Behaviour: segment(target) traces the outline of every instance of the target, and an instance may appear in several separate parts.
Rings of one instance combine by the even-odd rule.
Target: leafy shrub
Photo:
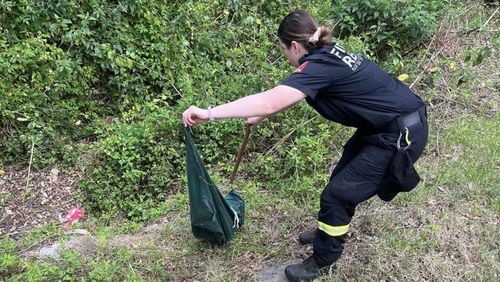
[[[82,189],[84,200],[89,207],[98,212],[123,211],[130,218],[141,220],[149,218],[148,209],[161,201],[175,187],[185,186],[184,157],[181,112],[192,103],[203,107],[219,104],[253,92],[262,91],[279,83],[291,68],[283,61],[276,61],[281,55],[275,35],[277,24],[275,15],[278,11],[281,17],[291,10],[282,2],[255,1],[255,3],[233,1],[228,7],[224,1],[208,4],[188,1],[168,6],[168,17],[172,18],[169,27],[171,34],[164,34],[159,30],[176,50],[174,54],[149,51],[151,56],[161,56],[162,64],[151,63],[151,67],[157,68],[162,74],[158,79],[168,86],[159,93],[148,92],[142,96],[127,94],[119,104],[123,109],[110,119],[112,125],[96,125],[99,138],[94,147],[91,160],[86,167],[87,178],[77,185]],[[222,169],[227,172],[232,168],[232,161],[240,143],[243,126],[242,121],[227,121],[208,124],[194,128],[195,138],[200,152],[210,167]],[[290,126],[294,121],[284,122],[284,127]],[[189,16],[183,11],[190,11]],[[154,10],[159,8],[150,6]]]
[[[247,44],[263,38],[265,48],[271,47],[268,36],[274,33],[276,23],[271,15],[279,17],[287,11],[286,1],[232,1],[167,3],[153,0],[129,1],[114,1],[93,0],[89,1],[66,1],[54,3],[50,1],[1,1],[0,6],[0,31],[2,35],[0,42],[0,90],[7,95],[0,102],[0,147],[3,163],[27,163],[31,143],[35,142],[35,162],[43,165],[64,157],[64,145],[73,142],[98,138],[94,132],[105,117],[115,117],[139,104],[149,101],[162,95],[166,96],[170,107],[176,106],[182,96],[192,96],[197,92],[203,95],[212,94],[227,89],[226,96],[234,97],[244,86],[249,90],[257,84],[261,88],[262,77],[247,80],[243,86],[233,83],[229,75],[239,75],[256,69],[249,62],[266,59],[267,53]],[[186,100],[197,101],[197,96]],[[220,84],[227,85],[221,89]]]
[[[0,91],[5,94],[0,101],[0,139],[1,163],[27,163],[31,145],[35,144],[35,164],[43,165],[59,160],[76,161],[78,143],[84,143],[88,149],[84,152],[85,179],[77,185],[83,192],[84,206],[99,212],[122,211],[131,218],[143,220],[149,217],[148,208],[163,200],[172,189],[185,186],[183,142],[181,116],[183,110],[193,104],[204,107],[217,105],[251,93],[262,91],[279,84],[293,69],[283,58],[275,33],[280,20],[292,10],[302,7],[325,21],[332,9],[329,1],[267,1],[263,0],[179,1],[169,2],[154,0],[121,1],[88,0],[84,1],[0,1]],[[266,122],[252,138],[251,150],[265,156],[256,160],[250,170],[263,179],[274,181],[311,174],[329,164],[328,148],[333,142],[326,133],[336,125],[320,126],[320,119],[308,122],[315,113],[308,107],[298,107]],[[433,25],[423,14],[423,10],[437,11],[437,2],[377,0],[354,3],[341,0],[336,3],[347,9],[334,8],[335,19],[343,19],[338,27],[346,46],[372,57],[376,56],[387,46],[398,50],[410,37]],[[218,172],[229,175],[241,138],[244,124],[240,121],[226,121],[208,124],[194,128],[197,145],[208,166]],[[413,14],[402,18],[403,25],[390,16],[400,17],[388,3],[395,3]],[[364,22],[364,15],[357,12],[372,13],[378,9],[379,17]],[[385,4],[372,11],[370,3]],[[377,40],[376,30],[387,36]],[[394,41],[399,35],[403,41]]]
[[[0,40],[0,92],[3,93],[0,102],[0,115],[1,119],[0,128],[0,149],[3,153],[3,157],[7,162],[11,162],[29,157],[27,151],[33,142],[37,145],[38,153],[45,157],[40,159],[41,164],[53,162],[57,157],[57,150],[51,152],[53,147],[61,147],[69,141],[86,135],[85,130],[79,129],[79,124],[87,122],[92,116],[92,112],[97,103],[91,100],[92,92],[89,87],[93,82],[94,68],[82,66],[77,62],[67,57],[63,50],[49,43],[42,37],[33,37],[14,44],[9,44],[4,40]]]
[[[359,1],[337,0],[333,2],[333,9],[332,18],[337,24],[335,27],[336,34],[341,38],[345,38],[352,35],[360,37],[363,42],[370,45],[372,50],[378,58],[389,63],[393,70],[397,70],[401,62],[401,52],[417,46],[425,39],[431,36],[436,29],[439,17],[446,5],[444,1],[434,0],[363,0]]]
[[[147,219],[147,209],[158,203],[171,190],[171,185],[178,179],[184,160],[179,135],[181,125],[177,116],[173,116],[171,111],[162,109],[151,102],[143,108],[140,114],[130,115],[122,121],[115,119],[116,124],[109,125],[104,127],[103,138],[93,145],[95,155],[86,166],[86,172],[89,177],[77,184],[83,191],[84,202],[95,211],[103,212],[114,211],[125,211],[128,217],[138,219]]]

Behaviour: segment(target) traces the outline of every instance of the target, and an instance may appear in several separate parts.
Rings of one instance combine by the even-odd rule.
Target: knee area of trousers
[[[321,202],[329,203],[340,202],[344,202],[348,199],[344,199],[343,196],[344,192],[343,189],[337,186],[331,181],[327,185],[322,192],[320,198]]]
[[[326,188],[321,194],[320,199],[320,203],[322,206],[326,205],[330,206],[331,205],[343,205],[344,203],[344,201],[338,197],[334,195],[335,194],[330,191],[326,191],[328,190]]]

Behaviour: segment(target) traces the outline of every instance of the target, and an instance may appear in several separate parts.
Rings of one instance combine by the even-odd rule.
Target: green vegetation
[[[446,1],[430,0],[368,0],[360,1],[338,0],[333,2],[333,12],[332,17],[335,22],[335,28],[340,38],[352,36],[358,37],[361,41],[368,45],[371,52],[381,59],[386,69],[396,72],[401,70],[403,66],[403,55],[420,45],[424,39],[431,37],[435,31],[440,17],[447,5]]]
[[[448,280],[497,280],[500,270],[498,253],[500,204],[498,166],[500,117],[498,113],[498,68],[500,41],[498,16],[491,18],[498,6],[486,6],[480,1],[408,1],[398,0],[332,1],[268,1],[261,0],[193,1],[102,1],[0,1],[0,120],[0,166],[29,166],[32,145],[35,169],[58,162],[85,175],[77,185],[88,219],[80,225],[97,237],[98,249],[89,257],[67,250],[59,259],[36,261],[27,255],[38,246],[64,238],[60,225],[54,222],[13,239],[0,237],[0,280],[13,281],[103,280],[110,281],[215,281],[256,281],[258,266],[282,264],[312,250],[293,242],[299,233],[313,227],[322,189],[352,130],[333,123],[325,123],[312,109],[302,104],[263,123],[252,135],[237,183],[247,202],[246,226],[227,247],[213,248],[191,237],[187,204],[181,112],[189,105],[211,106],[275,86],[293,70],[283,58],[275,37],[278,22],[296,6],[306,9],[333,26],[343,46],[368,56],[396,75],[409,74],[409,82],[429,106],[431,133],[428,147],[417,167],[424,180],[414,192],[399,196],[389,205],[374,198],[358,208],[342,260],[322,280]],[[194,138],[215,182],[226,184],[243,132],[243,121],[222,121],[193,128]],[[144,223],[162,217],[168,218],[157,233],[143,234],[140,230]],[[117,236],[135,243],[114,246]],[[2,196],[0,210],[8,200]]]
[[[185,184],[180,114],[188,105],[198,103],[202,106],[215,105],[251,93],[267,89],[279,83],[291,70],[278,47],[275,33],[280,20],[293,9],[299,7],[309,10],[320,18],[341,20],[339,35],[354,34],[344,40],[345,44],[378,60],[381,50],[391,45],[390,53],[401,58],[402,50],[430,36],[436,25],[436,18],[445,5],[438,1],[425,1],[424,5],[415,1],[365,1],[358,6],[341,1],[332,5],[317,0],[301,6],[299,1],[186,1],[171,3],[151,0],[110,2],[93,0],[60,2],[42,1],[4,1],[0,3],[0,25],[3,36],[0,42],[0,91],[6,94],[0,102],[1,125],[0,162],[7,164],[27,165],[33,150],[33,164],[38,168],[61,161],[69,165],[80,163],[87,177],[77,185],[82,192],[82,202],[94,212],[113,214],[121,211],[128,217],[143,221],[151,217],[149,210]],[[327,165],[330,135],[325,133],[339,128],[335,125],[321,125],[319,119],[308,122],[316,114],[310,109],[301,107],[267,123],[251,151],[260,154],[254,174],[263,180],[289,179],[294,181]],[[240,141],[241,122],[230,121],[195,128],[196,139],[207,162],[227,174]],[[373,24],[384,28],[383,38],[373,39]],[[408,16],[399,25],[392,19],[407,12]],[[391,9],[395,4],[405,9]],[[373,19],[362,23],[361,18]],[[281,139],[291,132],[288,140]],[[321,138],[307,137],[322,134]],[[356,17],[351,19],[351,9]]]

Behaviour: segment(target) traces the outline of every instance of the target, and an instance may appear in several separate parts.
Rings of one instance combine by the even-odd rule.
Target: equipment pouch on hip
[[[388,169],[385,177],[380,184],[379,189],[377,193],[380,198],[385,201],[390,201],[400,192],[408,192],[416,187],[420,180],[420,176],[415,169],[410,156],[406,149],[400,148],[397,151]]]

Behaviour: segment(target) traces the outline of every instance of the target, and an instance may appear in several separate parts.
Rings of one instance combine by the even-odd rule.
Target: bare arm
[[[213,118],[218,119],[236,118],[265,117],[279,112],[291,106],[304,99],[306,95],[300,91],[294,88],[282,85],[280,85],[270,90],[263,92],[247,96],[211,109],[211,114]],[[195,125],[207,121],[209,118],[208,110],[202,109],[195,106],[190,106],[183,114],[183,119],[185,126]]]

